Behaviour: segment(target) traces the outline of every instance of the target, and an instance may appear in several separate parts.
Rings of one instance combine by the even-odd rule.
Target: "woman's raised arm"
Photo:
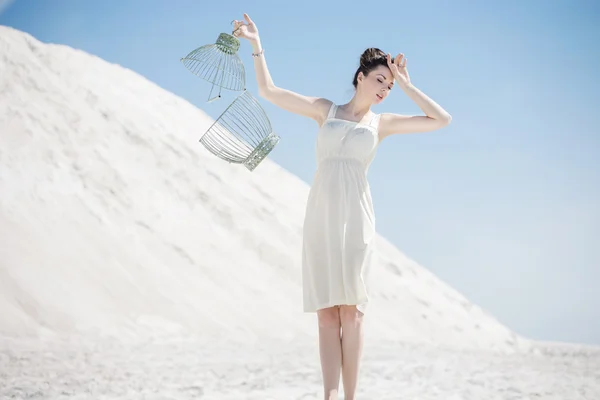
[[[289,90],[278,87],[274,84],[267,66],[261,42],[256,25],[247,14],[244,14],[245,21],[234,21],[234,36],[244,38],[248,40],[252,46],[255,72],[260,96],[277,106],[290,112],[310,118],[315,120],[320,126],[325,120],[331,105],[331,101],[318,97],[312,97],[299,94]]]

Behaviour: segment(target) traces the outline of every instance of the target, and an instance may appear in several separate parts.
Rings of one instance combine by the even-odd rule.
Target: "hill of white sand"
[[[300,257],[302,220],[309,186],[268,159],[253,172],[224,162],[208,153],[197,141],[212,121],[202,110],[131,71],[67,46],[42,43],[25,33],[0,25],[0,357],[0,396],[23,398],[38,393],[40,398],[96,398],[97,392],[111,398],[205,398],[228,399],[311,398],[320,391],[315,316],[302,314]],[[365,379],[381,398],[464,399],[523,398],[537,392],[574,400],[600,389],[597,370],[599,353],[587,348],[576,351],[548,344],[546,349],[520,337],[378,236],[379,257],[371,276],[372,300],[366,322]],[[524,360],[532,360],[535,369],[523,371]]]

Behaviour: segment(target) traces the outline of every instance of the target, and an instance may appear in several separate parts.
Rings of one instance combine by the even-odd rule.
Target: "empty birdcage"
[[[202,46],[192,51],[180,60],[184,66],[194,74],[212,84],[209,95],[208,102],[211,102],[221,97],[221,88],[234,91],[240,91],[245,89],[245,71],[244,66],[237,52],[240,46],[240,40],[231,34],[225,33],[220,33],[215,44],[210,44]],[[214,86],[219,86],[219,94],[211,98]]]
[[[227,108],[203,135],[199,141],[212,153],[227,162],[242,164],[247,168],[252,171],[262,162],[278,143],[280,139],[272,130],[271,124],[266,114],[260,105],[248,91],[244,90]]]

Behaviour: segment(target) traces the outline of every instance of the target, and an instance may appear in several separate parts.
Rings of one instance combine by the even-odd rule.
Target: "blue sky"
[[[131,0],[92,2],[69,0],[17,0],[0,9],[0,23],[28,32],[43,41],[70,45],[131,69],[204,109],[216,118],[225,103],[205,104],[209,88],[183,68],[178,59],[194,48],[214,41],[219,33],[230,30],[230,22],[248,12],[259,27],[267,61],[275,83],[280,87],[345,103],[352,95],[352,77],[363,49],[374,46],[394,54],[405,52],[412,82],[446,108],[454,116],[450,127],[435,132],[397,136],[384,140],[369,173],[378,221],[378,231],[411,257],[519,333],[538,339],[600,344],[600,130],[598,126],[600,43],[600,5],[593,1],[431,1],[381,2],[305,1],[293,3],[233,0],[225,2]],[[310,184],[315,168],[314,147],[316,124],[280,109],[260,99],[276,131],[282,138],[270,158]],[[377,112],[421,113],[399,89],[394,89],[388,100],[373,110]],[[250,47],[245,41],[239,51],[247,70],[247,89],[257,94]]]

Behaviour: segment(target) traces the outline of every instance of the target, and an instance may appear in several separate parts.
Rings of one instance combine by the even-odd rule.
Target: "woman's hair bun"
[[[386,58],[388,55],[378,48],[367,48],[362,54],[360,58],[360,64],[364,66],[370,65],[377,61],[379,61]]]

